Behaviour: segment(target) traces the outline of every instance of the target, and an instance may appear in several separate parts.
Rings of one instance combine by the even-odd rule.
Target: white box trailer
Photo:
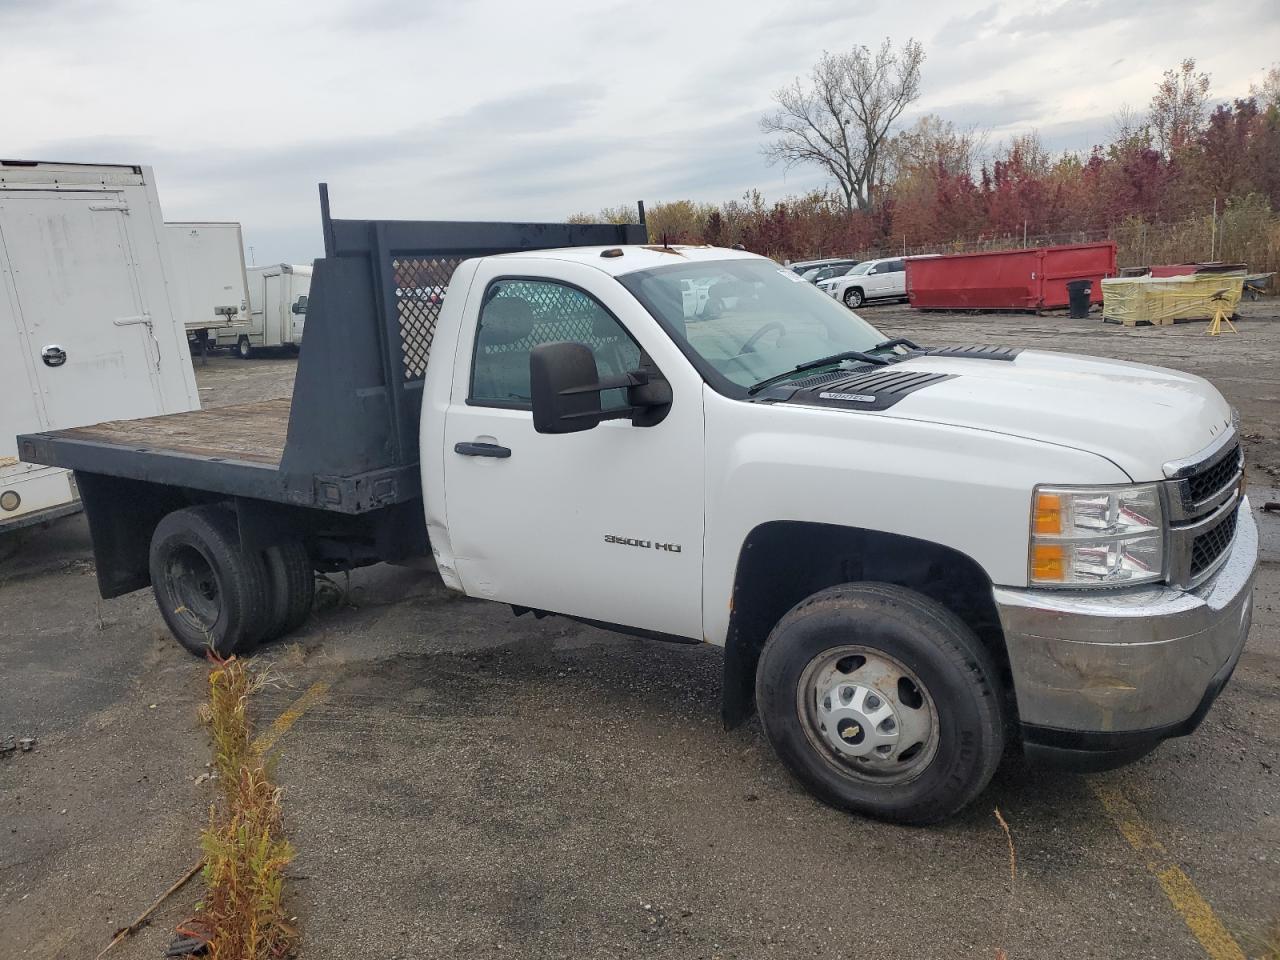
[[[153,176],[150,167],[11,161],[0,161],[0,534],[79,510],[77,491],[70,471],[19,462],[15,436],[35,430],[78,427],[106,420],[131,419],[198,409],[199,401],[185,333],[172,304],[174,274]]]
[[[218,327],[228,326],[247,328],[249,324],[248,282],[244,257],[241,225],[236,222],[165,222],[165,234],[172,251],[176,272],[175,306],[189,339],[203,346]]]
[[[312,273],[312,266],[281,263],[258,267],[249,267],[247,271],[250,315],[248,328],[227,326],[217,329],[216,340],[218,346],[233,346],[240,357],[248,358],[258,347],[300,347],[302,338]]]

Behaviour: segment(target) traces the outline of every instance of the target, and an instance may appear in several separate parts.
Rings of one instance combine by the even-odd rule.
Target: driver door
[[[644,309],[609,276],[584,265],[510,259],[482,263],[471,286],[464,316],[479,318],[474,341],[459,343],[444,439],[447,526],[457,572],[468,594],[535,609],[691,639],[702,639],[703,427],[702,381]],[[558,341],[582,342],[591,348],[602,377],[636,368],[643,348],[672,385],[673,403],[664,421],[650,427],[634,427],[629,420],[612,420],[580,433],[553,435],[534,431],[530,400],[529,352],[535,344]],[[606,408],[624,403],[620,390],[601,397]]]

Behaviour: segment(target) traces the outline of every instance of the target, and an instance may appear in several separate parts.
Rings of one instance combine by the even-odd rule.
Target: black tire
[[[851,309],[855,309],[861,306],[864,302],[864,298],[863,291],[859,288],[855,287],[851,287],[844,292],[843,299],[844,304]]]
[[[762,652],[756,679],[757,705],[766,734],[782,763],[816,797],[836,807],[877,818],[908,824],[928,824],[948,818],[974,799],[990,781],[1004,752],[1004,727],[997,669],[989,652],[959,618],[937,603],[913,591],[884,583],[853,583],[825,589],[794,606],[773,629]],[[807,706],[799,684],[812,663],[850,645],[886,656],[912,671],[927,692],[922,701],[937,719],[927,760],[919,750],[911,763],[924,763],[908,780],[878,782],[857,770],[868,771],[821,742],[825,735],[803,718]],[[873,769],[894,769],[886,764]]]
[[[238,339],[236,348],[237,356],[241,359],[250,359],[253,355],[253,349],[248,336],[243,335]]]
[[[270,642],[299,628],[310,614],[315,598],[315,582],[313,566],[309,553],[300,541],[290,540],[262,551],[269,584],[267,625],[262,634],[260,642]]]
[[[150,546],[150,571],[153,589],[162,617],[178,641],[190,652],[201,657],[210,649],[224,659],[250,646],[265,629],[268,609],[268,577],[262,556],[241,550],[235,515],[220,505],[206,505],[174,511],[159,521]]]

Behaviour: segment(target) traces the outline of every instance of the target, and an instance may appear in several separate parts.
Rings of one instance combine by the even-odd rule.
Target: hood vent
[[[1018,348],[996,346],[973,345],[969,346],[942,348],[932,348],[922,351],[923,355],[939,357],[1013,362],[1022,350]]]
[[[790,402],[862,411],[880,411],[889,408],[913,392],[950,379],[955,375],[906,370],[879,369],[871,372],[856,373],[851,376],[845,370],[834,376],[829,374],[811,378],[788,398]],[[823,381],[815,384],[810,381]]]

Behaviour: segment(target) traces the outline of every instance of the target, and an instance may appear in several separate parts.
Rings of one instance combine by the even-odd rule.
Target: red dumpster
[[[1067,282],[1076,279],[1092,279],[1091,303],[1102,303],[1101,279],[1116,275],[1116,244],[1112,241],[909,259],[906,263],[906,286],[911,306],[920,309],[991,309],[1036,310],[1066,307],[1068,303]]]

